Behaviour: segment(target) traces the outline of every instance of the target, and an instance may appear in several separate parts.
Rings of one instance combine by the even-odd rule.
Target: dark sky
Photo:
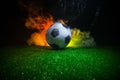
[[[66,11],[65,13],[63,9],[57,5],[60,4],[55,0],[53,0],[53,2],[48,1],[50,0],[44,0],[40,1],[41,0],[34,0],[40,2],[40,3],[46,13],[47,11],[49,12],[53,15],[54,15],[56,19],[62,18],[70,20],[68,24],[71,26],[75,25],[77,27],[83,30],[90,30],[97,43],[100,45],[120,45],[119,38],[118,32],[119,34],[118,25],[118,14],[116,9],[118,9],[117,4],[117,2],[114,3],[109,1],[110,0],[103,1],[101,5],[102,6],[100,12],[99,16],[97,17],[96,21],[92,27],[91,26],[89,27],[92,19],[93,21],[95,17],[91,17],[92,15],[92,10],[93,12],[96,6],[96,2],[93,2],[97,0],[87,0],[89,1],[85,3],[89,5],[84,11],[83,11],[81,15],[78,15],[78,17],[74,19],[74,16],[73,18],[71,17],[69,18],[70,15],[76,16],[70,12],[72,12],[69,8],[70,6],[67,7]],[[26,41],[29,38],[32,31],[29,30],[25,28],[24,23],[24,18],[27,17],[27,12],[21,9],[19,5],[18,7],[17,1],[19,0],[8,0],[10,1],[5,1],[0,4],[4,4],[5,5],[1,6],[1,17],[2,23],[0,31],[1,32],[0,36],[0,44],[3,45],[8,45],[21,44],[26,44],[25,40]],[[76,10],[72,10],[75,11],[77,15],[77,11]],[[78,25],[83,25],[79,27],[78,26]],[[67,2],[67,3],[71,4],[68,2]],[[88,15],[91,14],[90,16]],[[73,0],[69,0],[71,1]],[[62,10],[63,12],[61,12]]]

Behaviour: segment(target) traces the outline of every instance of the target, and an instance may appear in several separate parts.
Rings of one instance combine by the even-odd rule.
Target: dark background
[[[119,46],[120,42],[119,41],[118,16],[118,6],[116,1],[104,0],[60,0],[23,0],[26,4],[30,2],[31,1],[35,1],[39,5],[38,7],[42,8],[43,12],[43,14],[49,13],[53,15],[55,19],[55,20],[60,19],[68,20],[70,22],[66,23],[72,28],[76,27],[80,29],[82,31],[91,31],[91,34],[94,38],[98,46]],[[5,1],[1,2],[1,14],[1,19],[2,23],[0,31],[0,45],[4,46],[9,45],[26,45],[26,41],[30,36],[33,32],[32,30],[28,30],[24,25],[25,19],[27,18],[28,14],[28,12],[18,4],[18,1],[20,0],[8,0],[10,1]],[[82,5],[84,6],[77,8],[78,2],[80,7],[80,5]]]

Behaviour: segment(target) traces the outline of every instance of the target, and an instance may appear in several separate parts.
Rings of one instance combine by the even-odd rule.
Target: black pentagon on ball
[[[57,44],[49,44],[53,49],[58,50],[62,49],[64,48],[60,48]]]
[[[70,41],[70,37],[69,34],[66,38],[65,36],[65,43],[69,43]]]
[[[52,36],[55,37],[59,35],[59,30],[57,29],[53,29],[51,33]]]
[[[59,48],[59,46],[55,44],[50,44],[51,47],[55,48]]]

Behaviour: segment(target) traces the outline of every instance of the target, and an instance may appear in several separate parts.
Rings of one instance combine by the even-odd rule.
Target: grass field
[[[0,80],[120,80],[120,55],[118,49],[111,47],[104,47],[86,48],[67,48],[63,50],[53,50],[49,48],[45,47],[26,46],[13,46],[8,47],[5,47],[0,49]]]

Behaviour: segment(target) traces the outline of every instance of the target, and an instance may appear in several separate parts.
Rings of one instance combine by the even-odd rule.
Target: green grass
[[[119,78],[120,72],[120,60],[119,52],[115,49],[111,47],[106,47],[102,48],[98,47],[94,48],[67,48],[63,50],[52,50],[49,48],[44,47],[26,46],[21,46],[17,47],[9,47],[1,48],[0,51],[0,80],[116,80]]]

